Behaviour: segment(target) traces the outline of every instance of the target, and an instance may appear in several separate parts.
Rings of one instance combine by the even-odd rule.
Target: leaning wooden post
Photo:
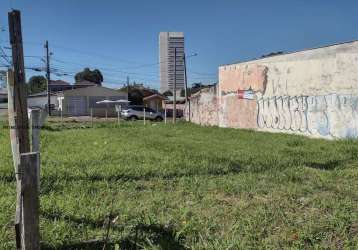
[[[22,38],[20,11],[14,10],[8,13],[9,32],[12,51],[13,73],[9,70],[8,75],[8,97],[10,134],[14,165],[17,182],[17,199],[15,219],[16,247],[19,249],[39,249],[39,245],[35,243],[39,241],[39,234],[32,230],[31,227],[24,226],[24,215],[29,216],[35,224],[32,228],[38,228],[38,211],[34,213],[35,210],[25,211],[26,207],[24,198],[28,199],[33,198],[38,200],[37,186],[37,182],[35,182],[35,192],[30,192],[30,194],[37,194],[33,197],[28,196],[27,183],[27,175],[35,176],[36,181],[37,177],[36,169],[21,167],[28,158],[22,159],[21,154],[30,152],[29,129],[27,107],[27,101],[25,83],[25,75],[23,51]],[[32,239],[33,244],[26,245],[26,239]]]
[[[39,198],[38,175],[37,171],[39,168],[39,156],[40,156],[39,152],[32,152],[28,153],[21,154],[20,162],[21,162],[20,166],[22,174],[21,188],[23,209],[22,210],[22,216],[23,220],[22,227],[22,250],[35,250],[40,249],[39,232]]]
[[[19,141],[19,153],[26,153],[30,151],[29,135],[28,128],[27,97],[25,85],[25,76],[24,63],[22,42],[21,25],[20,11],[14,10],[9,13],[9,24],[10,40],[12,48],[12,55],[14,71],[13,80],[13,91],[15,119],[15,128]]]

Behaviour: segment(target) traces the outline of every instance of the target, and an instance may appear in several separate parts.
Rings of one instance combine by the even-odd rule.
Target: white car
[[[162,112],[158,112],[150,108],[137,105],[139,106],[130,106],[126,108],[121,111],[121,116],[125,119],[129,120],[133,120],[144,119],[144,109],[145,111],[145,115],[146,119],[150,120],[161,121],[164,119],[163,113]]]

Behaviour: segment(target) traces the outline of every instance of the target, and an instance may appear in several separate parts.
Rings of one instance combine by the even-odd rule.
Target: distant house
[[[94,86],[100,86],[97,84],[89,81],[83,80],[85,81],[75,82],[72,86],[73,88],[71,89],[84,88]]]
[[[28,108],[36,108],[47,109],[48,101],[47,91],[44,91],[39,93],[28,95],[27,98],[27,104]],[[50,101],[51,103],[51,105],[54,109],[57,100],[57,96],[55,93],[51,93]]]
[[[177,117],[181,117],[184,115],[185,105],[185,97],[176,97],[176,115]],[[167,116],[173,116],[174,103],[174,99],[173,96],[167,96],[168,99],[164,101],[164,107],[167,111]]]
[[[8,96],[7,95],[7,89],[3,88],[0,88],[0,103],[7,103]]]
[[[69,83],[62,80],[51,80],[50,83],[49,88],[50,86],[50,91],[52,92],[56,92],[72,89],[73,87],[74,86]]]
[[[106,111],[107,109],[108,116],[116,116],[116,113],[114,104],[96,104],[96,102],[104,100],[127,100],[127,93],[124,91],[120,91],[97,85],[93,85],[95,86],[90,86],[68,90],[62,92],[57,94],[56,107],[61,106],[60,101],[62,104],[62,109],[63,115],[68,116],[86,116],[90,115],[92,110],[94,116],[105,116]]]
[[[158,93],[157,94],[153,94],[149,96],[143,98],[143,104],[150,108],[157,111],[162,111],[164,108],[165,103],[164,103],[167,98],[165,96]]]
[[[80,88],[84,88],[93,86],[97,86],[98,85],[94,83],[89,81],[85,81],[77,82],[73,84],[68,83],[68,82],[61,80],[51,80],[50,83],[50,91],[53,92],[59,92],[67,90],[75,89]]]
[[[0,88],[0,119],[1,117],[1,116],[7,113],[7,99],[8,101],[7,93],[7,89]]]

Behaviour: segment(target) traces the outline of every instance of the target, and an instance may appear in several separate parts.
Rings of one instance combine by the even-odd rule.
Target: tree
[[[27,88],[29,94],[33,94],[45,91],[47,90],[47,79],[43,76],[39,75],[37,76],[33,76],[29,79]]]
[[[181,89],[180,94],[181,97],[185,97],[185,89]]]
[[[163,95],[167,97],[169,96],[173,96],[173,94],[170,90],[166,90],[168,91],[163,92]]]
[[[98,85],[101,85],[103,81],[103,76],[99,69],[90,70],[89,68],[84,68],[84,70],[80,72],[78,72],[75,76],[75,82],[88,81],[92,82]]]
[[[0,88],[6,88],[7,82],[6,84],[7,78],[6,71],[0,71]]]
[[[129,91],[130,89],[128,99],[132,105],[143,105],[143,95],[142,91],[136,88],[129,87]]]

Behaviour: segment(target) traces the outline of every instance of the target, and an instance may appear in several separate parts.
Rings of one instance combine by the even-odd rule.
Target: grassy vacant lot
[[[201,127],[183,123],[176,126],[160,124],[143,126],[142,122],[124,123],[120,126],[97,124],[94,129],[78,124],[69,124],[62,130],[55,125],[43,130],[41,136],[41,231],[44,249],[77,249],[87,245],[90,250],[99,248],[84,242],[90,239],[103,239],[106,230],[102,227],[110,217],[114,222],[109,233],[113,248],[131,249],[136,246],[153,249],[248,249],[309,248],[358,249],[358,141],[343,140],[339,141],[315,140],[297,136],[263,133],[242,130]],[[14,234],[12,226],[15,208],[15,185],[8,131],[0,128],[0,249],[14,249]]]

